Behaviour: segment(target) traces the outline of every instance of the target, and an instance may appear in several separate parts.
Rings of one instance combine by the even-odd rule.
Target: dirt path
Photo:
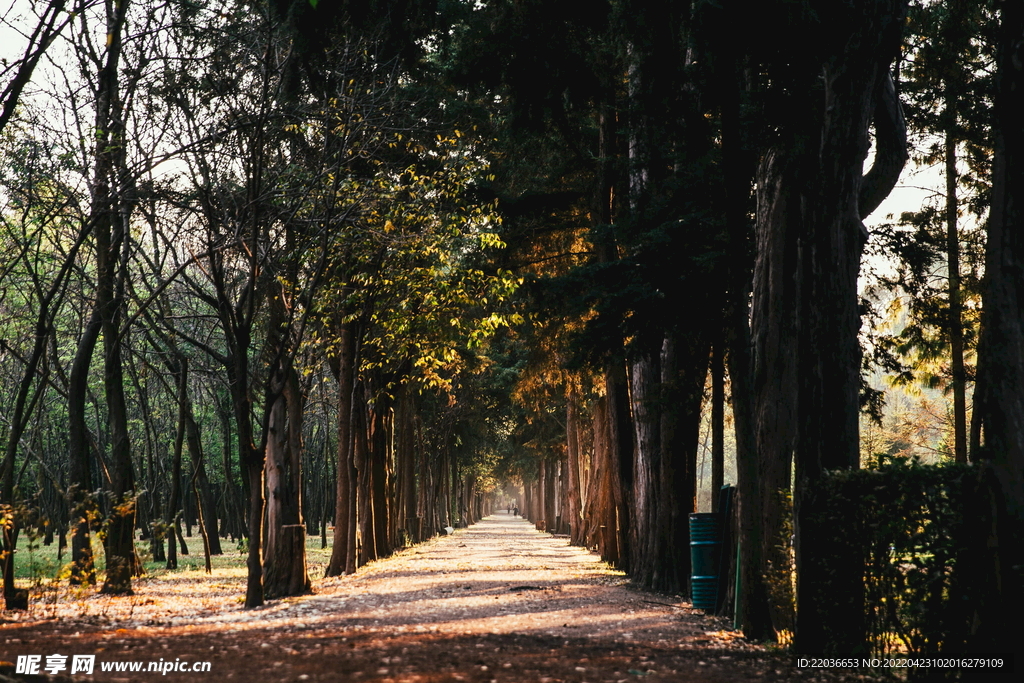
[[[79,601],[78,613],[57,607],[43,620],[37,611],[21,620],[0,625],[0,658],[12,662],[21,654],[60,655],[96,655],[95,673],[73,680],[124,681],[186,680],[415,682],[460,681],[518,683],[661,681],[759,681],[813,679],[789,666],[789,658],[743,642],[722,619],[711,618],[670,597],[650,595],[628,587],[626,580],[585,550],[569,546],[566,539],[535,531],[529,523],[500,512],[471,527],[407,550],[360,570],[355,576],[315,581],[315,594],[274,602],[258,610],[240,610],[233,581],[212,584],[194,579],[191,585],[208,587],[182,602],[189,587],[170,578],[141,585],[135,598],[88,598],[106,603]],[[210,673],[158,673],[145,670],[149,662],[209,662]],[[143,672],[101,672],[102,663],[142,661]]]

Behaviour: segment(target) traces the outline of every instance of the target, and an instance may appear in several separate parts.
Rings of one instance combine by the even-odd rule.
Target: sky
[[[23,52],[27,43],[27,39],[19,30],[35,22],[26,22],[26,18],[35,20],[32,11],[33,6],[38,4],[42,8],[47,0],[40,0],[36,3],[29,0],[0,0],[0,43],[0,59],[10,60],[19,57]]]

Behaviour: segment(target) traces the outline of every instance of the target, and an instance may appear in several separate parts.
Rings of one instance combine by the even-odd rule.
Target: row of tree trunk
[[[599,163],[590,213],[597,236],[612,225],[616,239],[594,240],[599,265],[659,263],[645,239],[672,246],[681,257],[694,247],[724,252],[707,279],[651,279],[652,297],[679,295],[620,339],[608,340],[592,418],[592,449],[581,448],[575,394],[568,392],[566,459],[577,491],[568,495],[573,541],[594,546],[646,588],[685,593],[689,571],[688,515],[695,510],[698,433],[706,376],[713,369],[713,396],[721,401],[723,365],[728,365],[736,430],[743,587],[742,610],[746,635],[762,639],[793,628],[792,597],[769,595],[769,577],[790,571],[789,550],[780,540],[795,469],[797,593],[824,580],[810,539],[801,530],[801,496],[829,469],[858,467],[860,371],[858,273],[866,232],[862,222],[893,188],[907,158],[905,126],[889,69],[898,51],[906,1],[876,0],[856,7],[811,3],[819,12],[807,22],[797,21],[776,2],[763,8],[764,20],[793,33],[786,43],[802,51],[784,59],[757,38],[748,51],[731,49],[727,8],[709,10],[703,19],[706,58],[721,87],[701,92],[684,77],[665,72],[668,62],[693,67],[694,57],[674,52],[673,27],[639,8],[637,35],[628,37],[626,93],[609,92],[598,109]],[[857,588],[852,574],[846,584],[851,597],[840,605],[818,607],[805,600],[795,629],[803,651],[822,652],[822,619],[840,620],[853,638],[858,629]],[[788,108],[764,112],[772,125],[764,140],[752,140],[747,130],[753,63],[768,72],[770,92],[785,90]],[[544,469],[528,496],[530,513],[543,515],[548,474]],[[716,186],[709,173],[684,175],[684,168],[706,164],[714,146],[723,182]],[[699,241],[711,227],[706,216],[723,212],[724,228],[716,244]],[[666,224],[664,208],[681,195],[692,214]],[[720,148],[704,113],[713,107],[721,111]],[[756,188],[755,249],[750,250],[750,189]],[[830,38],[804,46],[802,32],[811,28]],[[863,173],[872,128],[876,145],[872,168]]]
[[[763,149],[752,148],[740,128],[745,56],[727,53],[711,55],[732,85],[722,97],[721,140],[729,263],[720,338],[696,321],[685,331],[666,326],[662,333],[633,336],[628,353],[610,350],[593,409],[589,448],[582,445],[577,395],[568,391],[565,465],[569,489],[564,499],[572,542],[592,546],[647,587],[684,592],[689,567],[686,514],[694,510],[695,445],[705,378],[711,357],[717,377],[722,356],[729,366],[737,446],[742,586],[740,611],[747,636],[762,639],[793,630],[800,652],[858,652],[864,641],[863,584],[856,567],[826,568],[816,550],[817,540],[804,519],[802,500],[828,470],[858,468],[861,352],[857,278],[867,233],[862,222],[892,190],[907,159],[905,125],[889,69],[898,49],[907,3],[900,0],[878,0],[856,7],[821,7],[813,23],[825,38],[799,57],[806,69],[787,72],[789,102]],[[1024,496],[1020,419],[1021,319],[1018,235],[1020,227],[1020,127],[1009,114],[1021,96],[1021,12],[1016,2],[1002,5],[994,187],[975,415],[985,434],[978,453],[989,474],[988,491],[1005,524],[993,530],[992,575],[1014,576],[1001,589],[1009,604],[1020,605],[1018,547]],[[665,169],[651,140],[660,138],[644,102],[665,102],[663,95],[644,97],[658,87],[642,45],[631,53],[628,179],[615,178],[608,163],[599,175],[594,227],[613,225],[625,215],[642,222]],[[539,520],[555,514],[548,500],[555,480],[549,461],[525,493],[527,513]],[[773,585],[787,585],[792,568],[784,532],[790,495],[794,501],[796,596],[779,594]],[[745,270],[746,198],[756,188],[756,245],[752,279]],[[615,119],[601,112],[601,159],[614,159]],[[629,255],[631,246],[597,244],[598,260],[607,265]],[[831,605],[805,599],[827,584],[842,587]],[[789,45],[800,45],[804,23],[788,22]],[[966,435],[960,418],[955,449],[962,460]],[[994,625],[1001,606],[979,616],[979,624]],[[872,131],[876,150],[870,171],[864,171]],[[626,196],[630,208],[614,207],[612,198]],[[769,70],[779,66],[754,47]],[[961,415],[964,401],[958,390],[956,411]]]
[[[358,330],[347,324],[341,326],[339,352],[334,368],[338,383],[337,470],[332,554],[326,575],[331,576],[352,573],[360,566],[391,554],[397,548],[428,539],[450,527],[465,526],[479,520],[487,506],[470,468],[462,468],[452,452],[453,445],[445,432],[427,449],[415,389],[408,385],[399,385],[394,399],[387,393],[383,376],[369,377],[357,372]]]

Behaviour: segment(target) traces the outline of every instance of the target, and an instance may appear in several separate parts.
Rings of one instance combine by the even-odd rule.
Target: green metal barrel
[[[691,573],[691,600],[694,608],[709,610],[715,610],[717,602],[721,550],[720,517],[718,513],[691,513],[690,518]]]

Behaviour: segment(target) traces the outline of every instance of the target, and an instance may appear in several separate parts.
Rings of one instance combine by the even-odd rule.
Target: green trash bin
[[[718,593],[719,569],[721,550],[720,517],[719,513],[691,513],[690,518],[691,573],[691,600],[694,608],[709,610],[716,610]]]

